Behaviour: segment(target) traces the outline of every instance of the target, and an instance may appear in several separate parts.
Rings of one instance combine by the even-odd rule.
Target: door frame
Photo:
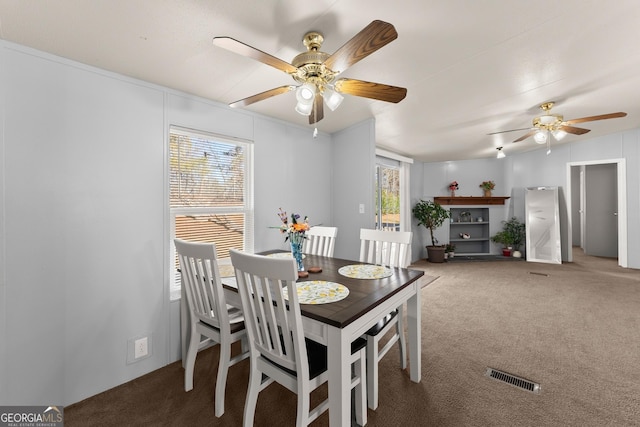
[[[572,187],[571,168],[575,166],[583,166],[605,164],[617,164],[617,189],[618,195],[617,199],[618,241],[618,265],[627,269],[628,264],[627,243],[627,220],[626,177],[626,163],[625,159],[611,159],[609,160],[604,160],[573,162],[567,162],[566,179],[567,184],[566,188],[567,218],[567,243],[569,249],[567,253],[567,261],[572,262],[573,260],[571,247],[573,247],[572,228],[572,216],[573,208],[571,200]]]

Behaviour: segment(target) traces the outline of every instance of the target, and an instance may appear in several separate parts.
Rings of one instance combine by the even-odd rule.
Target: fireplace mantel
[[[438,196],[434,197],[434,201],[441,205],[504,205],[506,199],[508,199],[511,197],[499,196],[485,197],[463,196],[456,196],[452,197],[448,196]]]

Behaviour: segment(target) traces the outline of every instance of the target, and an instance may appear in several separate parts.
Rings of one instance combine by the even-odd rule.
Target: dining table
[[[306,254],[304,260],[305,270],[316,271],[298,279],[297,284],[308,281],[344,285],[348,290],[348,294],[340,300],[322,303],[300,304],[304,331],[306,337],[327,346],[328,362],[328,381],[329,419],[330,426],[350,426],[351,408],[351,369],[350,362],[351,342],[361,336],[381,319],[401,305],[406,303],[406,311],[408,338],[409,373],[411,381],[418,383],[421,379],[421,288],[436,278],[426,275],[424,271],[407,268],[395,268],[383,267],[384,275],[371,274],[363,276],[348,273],[371,265],[351,260]],[[241,308],[240,298],[235,282],[235,277],[223,277],[222,281],[228,304]],[[268,256],[282,256],[284,251],[274,250],[259,253]],[[183,355],[186,350],[183,346]]]

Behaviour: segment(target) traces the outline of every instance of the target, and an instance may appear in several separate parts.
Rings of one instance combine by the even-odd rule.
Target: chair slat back
[[[406,268],[410,263],[409,254],[409,250],[412,238],[412,232],[387,231],[368,229],[361,229],[360,233],[361,245],[359,261],[378,265],[382,265],[390,267],[399,267]]]
[[[181,270],[182,284],[185,288],[187,302],[191,315],[221,330],[230,328],[226,299],[223,290],[218,269],[216,247],[214,243],[202,243],[190,242],[179,239],[174,240]]]
[[[242,303],[245,322],[253,355],[256,350],[263,356],[281,366],[296,372],[303,378],[308,378],[308,364],[300,311],[295,284],[298,275],[295,260],[270,257],[250,254],[231,249],[230,254]],[[287,302],[285,298],[284,287],[287,288]]]
[[[333,257],[335,246],[335,239],[337,235],[337,227],[313,226],[305,233],[307,238],[305,239],[303,247],[303,253],[328,257]]]

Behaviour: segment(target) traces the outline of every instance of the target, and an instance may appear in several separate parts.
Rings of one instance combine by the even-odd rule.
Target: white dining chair
[[[328,400],[321,402],[314,408],[310,409],[310,393],[328,380],[327,347],[304,337],[300,307],[295,284],[298,274],[294,260],[249,254],[231,249],[230,253],[235,272],[249,338],[250,354],[250,376],[244,411],[243,426],[252,427],[259,392],[275,381],[297,394],[298,399],[296,423],[298,427],[306,426],[328,409]],[[360,338],[352,343],[351,363],[355,374],[352,378],[351,387],[355,389],[356,423],[365,426],[367,419],[366,388],[366,341]],[[277,423],[277,411],[273,411],[273,424]]]
[[[367,382],[368,388],[367,395],[369,408],[376,410],[378,404],[378,365],[381,360],[397,341],[399,345],[401,369],[406,369],[406,344],[404,333],[403,307],[401,304],[397,309],[387,315],[364,334],[367,341]],[[412,232],[389,231],[366,229],[361,229],[360,234],[361,243],[360,262],[381,265],[389,267],[398,267],[405,268],[410,264],[409,256],[412,237]],[[394,325],[396,330],[382,348],[380,348],[380,341]]]
[[[306,254],[318,255],[328,257],[332,257],[334,253],[336,236],[338,231],[337,227],[313,226],[306,233],[306,238],[303,245],[303,253]]]
[[[215,417],[223,416],[226,381],[229,367],[249,357],[246,331],[242,311],[238,308],[227,305],[221,281],[217,259],[216,247],[214,243],[198,243],[175,239],[174,241],[179,260],[182,282],[186,289],[187,306],[189,311],[190,335],[186,357],[184,387],[186,392],[193,389],[193,375],[196,357],[199,350],[207,341],[201,343],[201,335],[218,344],[220,348],[219,363],[215,391]],[[231,358],[231,344],[238,341],[242,342],[242,352]]]

